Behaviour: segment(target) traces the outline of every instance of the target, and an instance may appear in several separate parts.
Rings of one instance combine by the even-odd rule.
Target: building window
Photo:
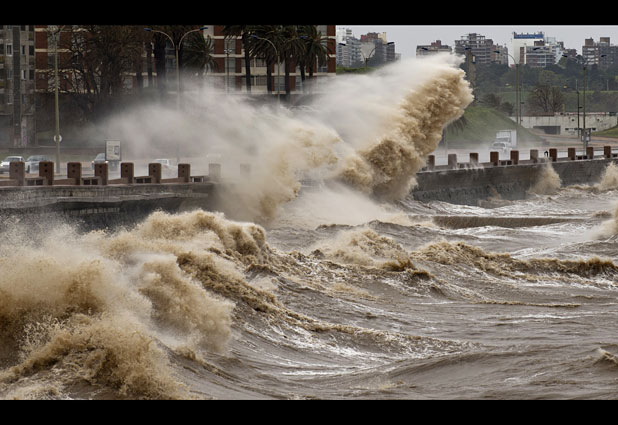
[[[6,47],[6,54],[7,56],[11,56],[12,54],[12,44],[7,44]]]

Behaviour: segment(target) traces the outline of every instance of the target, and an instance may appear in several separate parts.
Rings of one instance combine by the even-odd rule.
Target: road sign
[[[59,143],[62,141],[62,136],[60,135],[54,135],[54,142]]]
[[[106,148],[105,153],[107,161],[121,161],[121,156],[120,141],[118,140],[106,140]]]

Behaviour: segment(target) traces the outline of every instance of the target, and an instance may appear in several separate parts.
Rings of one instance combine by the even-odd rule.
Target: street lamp
[[[519,61],[516,61],[514,57],[510,53],[505,53],[512,58],[516,68],[516,110],[517,124],[520,125],[521,115],[520,85],[519,78],[519,69],[520,65]],[[503,54],[503,52],[499,50],[495,50],[494,53]]]
[[[202,31],[208,28],[206,25],[197,29],[195,29],[185,32],[180,39],[179,43],[176,46],[176,44],[171,36],[164,32],[159,30],[155,30],[151,28],[144,28],[145,31],[159,33],[165,35],[171,42],[175,50],[176,64],[177,91],[177,108],[179,112],[181,108],[180,91],[180,85],[179,62],[179,50],[183,40],[185,36],[190,33],[198,31]],[[181,162],[180,161],[179,154],[179,147],[177,142],[177,163]]]
[[[54,45],[54,65],[55,99],[55,131],[54,140],[56,144],[56,165],[55,169],[58,174],[60,171],[60,157],[59,146],[62,139],[59,130],[59,84],[58,61],[58,46],[60,34],[64,26],[50,26],[53,35]]]
[[[580,138],[583,138],[584,149],[587,148],[588,140],[588,135],[586,129],[586,88],[587,84],[586,75],[587,67],[590,61],[585,57],[581,56],[578,58],[573,58],[576,62],[582,65],[583,73],[584,84],[583,93],[583,127],[582,132]],[[568,59],[570,57],[564,53],[562,56]],[[608,56],[605,54],[603,54],[598,57],[603,57]]]
[[[361,49],[360,52],[363,57],[365,64],[365,69],[367,69],[368,65],[368,61],[372,56],[373,58],[372,54],[375,54],[376,48],[374,47],[369,53],[366,57],[362,51]]]
[[[225,65],[227,75],[226,78],[226,93],[229,93],[229,87],[230,83],[229,76],[229,57],[230,53],[234,53],[234,50],[230,48],[226,48],[225,47],[224,52],[226,55],[226,67]]]

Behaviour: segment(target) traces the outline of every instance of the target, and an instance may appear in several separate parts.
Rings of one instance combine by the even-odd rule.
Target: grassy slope
[[[457,133],[450,129],[447,133],[447,137],[449,146],[456,147],[459,145],[482,144],[491,143],[495,137],[497,131],[507,129],[518,129],[518,142],[523,143],[529,142],[535,144],[539,143],[543,140],[517,124],[507,116],[502,113],[491,108],[471,106],[467,108],[464,114],[467,121],[467,126],[461,132]]]

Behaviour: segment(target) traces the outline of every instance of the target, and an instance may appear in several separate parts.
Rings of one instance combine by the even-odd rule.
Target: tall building
[[[604,68],[618,64],[618,46],[612,45],[610,42],[610,37],[600,37],[599,41],[595,42],[593,38],[586,39],[582,48],[582,56],[586,59],[588,64],[596,64]]]
[[[540,41],[544,41],[544,32],[532,33],[519,33],[513,32],[513,38],[511,39],[512,47],[512,54],[514,62],[510,62],[511,65],[515,63],[517,64],[521,64],[525,63],[525,59],[526,49],[527,46],[534,46],[534,43]]]
[[[34,25],[0,25],[0,145],[11,147],[23,147],[34,143],[35,127],[34,116],[35,108],[34,85],[35,78],[34,71],[35,67],[34,44]]]
[[[455,53],[461,55],[468,57],[471,57],[472,61],[477,64],[488,64],[492,62],[493,52],[496,48],[491,39],[488,39],[483,35],[475,33],[470,33],[463,36],[458,40],[455,40]]]
[[[395,51],[395,42],[388,42],[387,37],[385,32],[379,33],[372,32],[360,36],[361,48],[361,54],[363,62],[371,66],[381,66],[396,61],[399,57]]]
[[[443,45],[440,39],[435,41],[428,45],[417,45],[416,50],[416,57],[431,55],[439,53],[451,53],[452,49],[449,45]]]
[[[337,29],[337,58],[336,62],[338,66],[347,67],[358,67],[363,65],[363,62],[361,52],[361,41],[357,38],[353,36],[351,29]]]
[[[206,78],[213,87],[232,92],[246,92],[246,78],[244,52],[240,37],[224,37],[224,25],[207,25],[208,29],[204,30],[204,37],[211,37],[214,41],[214,53],[212,54],[218,65],[217,69],[207,73]],[[319,81],[325,78],[336,76],[336,25],[318,25],[317,29],[325,39],[325,43],[329,51],[327,64],[318,67],[317,60],[314,69],[314,88],[320,86]],[[265,61],[261,58],[253,58],[250,63],[251,71],[251,94],[267,94],[267,70]],[[281,75],[279,80],[277,64],[271,66],[273,94],[277,92],[277,88],[284,93],[284,63],[279,67]],[[298,92],[302,90],[301,72],[298,66],[290,70],[290,82],[291,92]]]

